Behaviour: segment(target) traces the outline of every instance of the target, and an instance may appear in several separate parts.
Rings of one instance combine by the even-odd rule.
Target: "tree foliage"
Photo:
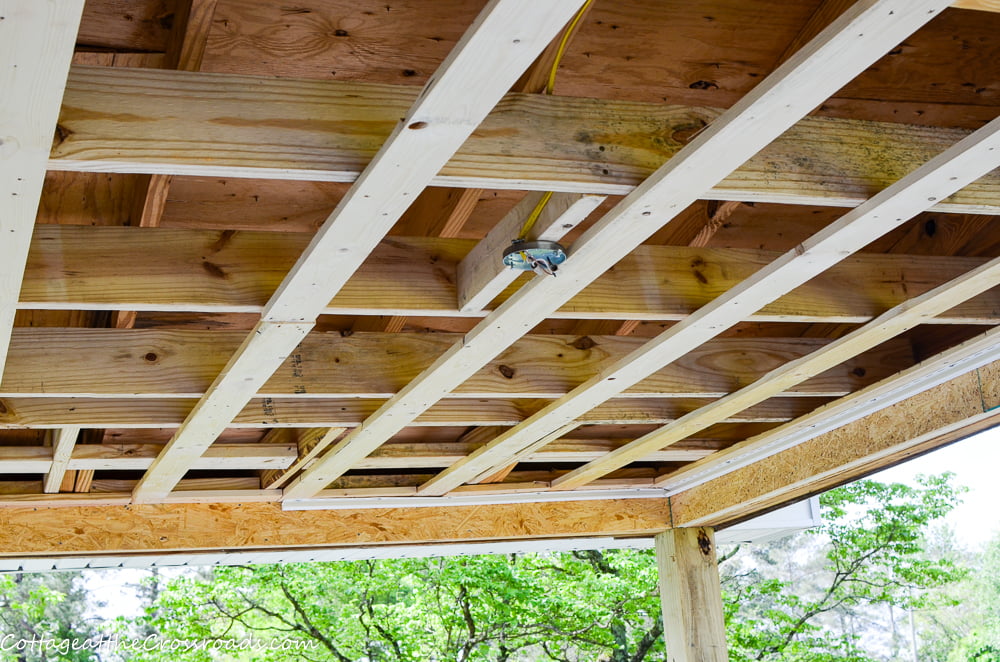
[[[726,602],[732,660],[868,660],[874,658],[859,646],[860,635],[852,628],[842,626],[861,610],[881,604],[905,610],[927,607],[935,594],[929,590],[960,580],[966,572],[948,558],[932,558],[924,553],[924,535],[932,522],[946,515],[959,501],[960,490],[951,484],[951,475],[920,477],[920,487],[863,480],[822,495],[822,525],[805,534],[821,544],[795,548],[800,558],[791,561],[807,571],[798,579],[779,579],[766,573],[773,548],[755,554],[744,573],[729,572],[726,585],[731,594]],[[819,552],[820,564],[802,552],[810,548]]]
[[[654,565],[644,552],[603,553],[592,551],[566,555],[523,555],[413,559],[217,568],[211,581],[191,577],[174,580],[161,593],[143,626],[156,628],[164,636],[191,639],[291,638],[316,640],[321,652],[299,653],[301,659],[389,661],[476,660],[503,662],[541,657],[562,661],[596,658],[603,653],[613,662],[636,662],[663,648]],[[192,651],[174,659],[201,662],[216,659],[211,651]],[[283,660],[285,653],[278,651],[253,658],[261,660]]]
[[[0,662],[45,662],[51,660],[71,662],[89,662],[98,658],[94,651],[81,648],[74,651],[68,644],[74,640],[83,641],[96,635],[96,626],[85,618],[86,603],[83,590],[76,581],[76,574],[56,573],[49,575],[15,573],[0,576]],[[65,652],[59,649],[60,642],[67,642]]]

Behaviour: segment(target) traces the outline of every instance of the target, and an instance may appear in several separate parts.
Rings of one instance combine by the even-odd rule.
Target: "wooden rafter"
[[[47,473],[45,493],[57,492],[62,474],[67,470],[110,470],[123,471],[148,469],[163,446],[153,444],[87,444],[74,446],[75,436],[72,432],[73,428],[60,428],[52,447],[0,446],[0,471],[11,474],[28,473]],[[215,444],[195,464],[193,468],[204,470],[223,470],[278,469],[290,467],[297,457],[295,444],[262,443],[258,444]]]
[[[977,10],[992,12],[1000,12],[1000,2],[997,0],[958,0],[952,4],[952,7]]]
[[[286,498],[307,498],[344,473],[450,391],[457,387],[504,347],[555,310],[706,191],[801,118],[809,110],[874,61],[899,38],[903,38],[945,7],[941,2],[898,6],[892,2],[856,6],[704,131],[591,228],[573,245],[573,259],[564,264],[565,278],[537,278],[529,282],[377,411],[362,427],[351,432],[285,490]],[[429,493],[442,494],[472,478],[504,467],[488,462],[476,463],[489,445],[441,474],[459,478],[436,479],[424,487]],[[516,450],[524,450],[571,422],[575,416],[553,416]],[[447,490],[438,483],[447,481]]]
[[[1,401],[5,410],[0,416],[0,429],[49,429],[60,426],[80,426],[121,430],[174,429],[180,426],[198,400],[189,398],[67,398],[41,397],[6,397]],[[238,414],[228,428],[236,430],[259,429],[262,425],[276,428],[357,427],[383,404],[384,400],[365,398],[267,398],[255,398]],[[514,399],[454,398],[441,401],[412,423],[410,427],[515,426],[545,405],[545,400]],[[712,400],[678,395],[670,397],[615,399],[584,414],[578,421],[592,425],[655,425],[669,423]],[[808,412],[829,398],[815,395],[808,397],[779,398],[741,412],[726,422],[734,423],[781,423]]]
[[[68,82],[66,100],[60,120],[61,140],[52,150],[49,169],[354,182],[418,94],[413,88],[328,81],[301,81],[197,73],[75,67]],[[432,181],[437,185],[615,194],[627,194],[683,147],[693,128],[718,123],[722,110],[641,103],[516,94],[507,96],[484,123],[484,131],[474,135]],[[713,199],[804,204],[854,206],[968,133],[961,130],[824,118],[806,118],[701,196]],[[997,214],[1000,209],[1000,176],[995,175],[932,208],[942,211]],[[319,123],[310,109],[321,105],[324,118],[339,118],[343,133],[331,141],[327,124]],[[568,136],[588,135],[595,122],[606,128],[598,144],[571,140]],[[114,119],[120,108],[127,105],[137,119],[124,125]],[[871,143],[879,144],[879,158],[871,158]],[[258,141],[262,131],[270,138],[265,145]],[[669,140],[636,137],[677,136]],[[236,124],[226,118],[247,116]]]
[[[66,329],[16,329],[10,357],[11,373],[0,388],[0,397],[94,397],[163,399],[200,397],[209,391],[214,377],[225,368],[226,355],[236,351],[244,335],[241,331]],[[255,396],[286,399],[389,398],[463,337],[455,334],[357,334],[342,339],[339,334],[316,332],[302,341],[292,356],[261,386]],[[645,344],[640,338],[527,335],[513,344],[446,397],[452,398],[527,399],[560,397]],[[650,376],[620,396],[629,399],[658,397],[717,398],[753,381],[783,362],[797,359],[830,345],[829,339],[799,338],[722,338],[695,349],[680,362]],[[893,342],[862,358],[848,360],[836,370],[789,391],[790,397],[838,397],[913,363],[909,342]],[[734,366],[727,374],[718,373],[712,366]]]
[[[140,502],[163,498],[290,353],[310,328],[325,306],[391,228],[412,201],[469,136],[505,92],[569,18],[580,3],[571,0],[542,4],[519,0],[495,0],[486,7],[347,194],[317,234],[264,308],[261,321],[137,486],[133,497]],[[272,336],[273,342],[258,342],[257,337]]]

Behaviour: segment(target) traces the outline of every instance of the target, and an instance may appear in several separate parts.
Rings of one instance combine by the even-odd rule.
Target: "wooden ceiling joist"
[[[541,4],[522,0],[494,0],[489,3],[425,88],[393,132],[331,215],[271,297],[256,328],[135,488],[134,499],[138,502],[150,502],[165,496],[293,350],[331,299],[432,179],[527,67],[571,17],[581,2],[570,0]],[[255,341],[257,336],[273,336],[275,343]]]
[[[415,88],[330,81],[303,81],[166,71],[73,67],[60,120],[62,140],[53,148],[49,169],[354,182],[418,95]],[[646,103],[521,94],[507,96],[431,183],[440,186],[548,190],[609,195],[629,193],[684,146],[695,129],[718,122],[724,111]],[[701,196],[712,199],[821,205],[855,206],[966,135],[962,130],[841,119],[805,118]],[[1000,176],[993,176],[932,208],[942,211],[997,214],[1000,209]],[[117,121],[122,108],[130,108],[129,123]],[[331,121],[340,133],[334,141],[328,132]],[[592,137],[594,125],[602,126],[600,134]]]
[[[107,397],[156,399],[201,397],[210,391],[213,379],[225,368],[226,355],[236,351],[244,334],[238,331],[72,329],[16,329],[10,356],[11,374],[0,387],[0,397]],[[253,395],[278,399],[389,399],[463,337],[455,334],[356,334],[344,339],[337,333],[316,332],[303,339],[297,349]],[[445,397],[489,400],[558,398],[644,345],[643,339],[611,336],[584,337],[548,335],[527,335],[518,340]],[[785,362],[795,360],[831,344],[827,338],[773,338],[721,338],[694,349],[683,360],[655,373],[621,394],[623,398],[720,398]],[[788,391],[789,397],[839,397],[914,363],[910,343],[899,340],[859,359],[852,358],[819,378]]]
[[[147,470],[163,446],[153,444],[140,445],[130,444],[87,444],[72,446],[75,439],[71,428],[62,428],[52,448],[0,446],[0,473],[9,474],[32,473],[47,473],[45,493],[57,492],[62,473],[68,470],[113,470],[118,471]],[[205,470],[241,470],[287,468],[296,460],[297,452],[294,445],[270,443],[255,444],[215,444],[191,468]]]
[[[31,244],[19,309],[102,309],[226,313],[259,313],[308,242],[308,236],[268,232],[40,225]],[[644,245],[640,246],[549,316],[556,318],[583,319],[681,320],[782,255],[776,251]],[[472,270],[474,251],[498,250],[495,240],[477,245],[473,241],[394,237],[381,242],[322,312],[345,315],[485,316],[478,297],[460,310],[463,284],[472,282],[484,270],[493,275],[500,261],[490,253]],[[746,320],[830,323],[863,323],[906,300],[984,263],[984,258],[857,253],[749,316]],[[931,322],[945,324],[995,324],[999,318],[1000,292],[973,299]],[[135,259],[143,263],[143,279],[132,277]],[[507,301],[515,290],[510,286],[495,301]],[[496,278],[509,282],[515,273],[509,270]]]
[[[473,477],[516,461],[521,453],[538,439],[575,418],[578,411],[587,410],[630,387],[653,371],[678,359],[707,340],[735,324],[750,312],[812,278],[839,261],[926,208],[927,204],[943,198],[1000,164],[1000,119],[960,142],[791,251],[718,297],[653,340],[462,461],[454,465],[423,487],[427,493],[442,494]],[[567,489],[585,482],[594,466],[582,467],[556,482]]]
[[[952,7],[968,9],[992,12],[1000,12],[1000,1],[996,0],[958,0],[952,4]]]
[[[43,397],[3,397],[0,415],[0,429],[51,429],[64,426],[126,430],[171,429],[179,427],[198,400],[187,398],[152,399],[146,398],[67,398]],[[383,404],[384,400],[360,398],[269,398],[253,399],[230,424],[229,430],[259,429],[263,426],[276,428],[357,427]],[[547,404],[546,400],[518,399],[453,398],[440,401],[415,420],[410,427],[440,427],[515,426]],[[615,399],[584,414],[579,420],[583,425],[652,425],[668,423],[708,403],[711,399],[676,396],[672,397]],[[826,396],[805,397],[778,398],[741,412],[725,422],[740,423],[775,423],[787,421],[810,411],[827,401]]]
[[[41,3],[30,0],[7,0],[1,7],[5,19],[0,24],[0,119],[0,244],[0,376],[4,371],[4,365],[30,242],[40,198],[50,149],[84,4],[82,0],[63,0]]]
[[[898,42],[946,7],[944,2],[898,3],[887,0],[855,6],[706,129],[592,227],[573,246],[571,259],[561,268],[566,277],[531,280],[382,407],[366,423],[348,435],[284,490],[286,499],[310,497],[371,452],[475,372],[515,338],[544,319],[658,229],[774,139]],[[503,467],[494,462],[475,463],[482,450],[442,474],[449,475],[447,489],[436,480],[424,487],[428,494],[444,494],[468,480]],[[551,416],[547,424],[516,450],[521,452],[574,420],[575,416]]]

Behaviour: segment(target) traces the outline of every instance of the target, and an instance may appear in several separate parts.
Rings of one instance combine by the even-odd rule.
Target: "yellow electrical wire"
[[[564,34],[556,53],[556,56],[546,84],[545,93],[549,95],[553,94],[557,70],[563,56],[569,40],[576,29],[584,14],[594,0],[587,0],[573,18]]]
[[[547,96],[553,94],[557,71],[569,40],[578,27],[580,22],[593,0],[587,0],[577,12],[565,31],[557,49],[554,61],[549,73],[544,92]],[[521,241],[525,239],[551,197],[553,192],[546,192],[540,200],[522,226],[518,236]]]
[[[551,191],[545,193],[541,198],[525,221],[518,236],[519,239],[524,240],[537,220],[553,193]]]

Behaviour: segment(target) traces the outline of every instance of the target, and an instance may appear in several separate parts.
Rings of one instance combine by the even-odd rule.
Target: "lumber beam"
[[[354,430],[284,490],[286,499],[311,497],[407,425],[440,398],[457,387],[516,338],[548,316],[698,198],[804,116],[807,112],[883,54],[891,45],[931,19],[947,5],[940,2],[901,3],[886,1],[856,6],[701,133],[586,232],[573,246],[572,257],[561,268],[566,277],[532,279],[374,414],[363,426]],[[516,450],[523,450],[571,422],[576,416],[549,419],[549,424]],[[482,474],[496,463],[474,467],[458,462],[463,471],[477,468],[449,489]]]
[[[728,658],[721,589],[713,528],[675,528],[656,535],[655,542],[657,564],[660,576],[660,594],[668,659],[672,662],[726,662]]]
[[[573,489],[626,465],[652,451],[662,449],[718,422],[747,405],[754,405],[838,364],[846,358],[867,350],[897,335],[946,310],[958,302],[1000,284],[1000,257],[969,273],[893,309],[813,354],[785,364],[764,376],[757,382],[632,442],[627,446],[579,468],[556,481],[555,485],[565,489]]]
[[[778,59],[779,63],[785,61],[794,55],[797,51],[814,38],[837,18],[845,12],[854,4],[854,0],[820,0],[819,5],[799,32],[792,40]]]
[[[213,379],[225,368],[226,355],[236,351],[245,334],[238,331],[73,329],[17,329],[13,336],[9,371],[0,385],[0,397],[105,397],[192,398],[211,392]],[[346,338],[335,332],[316,332],[305,338],[251,397],[288,399],[337,398],[390,398],[463,337],[458,334],[354,334]],[[446,397],[495,399],[558,398],[644,345],[644,339],[612,336],[583,337],[529,334],[495,357]],[[671,397],[718,398],[755,380],[773,368],[830,345],[831,340],[808,338],[721,338],[691,351],[684,359],[653,374],[620,395],[625,398]],[[912,348],[903,339],[839,366],[836,370],[790,391],[792,397],[839,397],[912,364]]]
[[[218,0],[178,0],[174,20],[163,68],[187,71],[198,71],[201,67]]]
[[[66,469],[77,471],[145,471],[163,448],[161,443],[124,443],[84,444],[71,449],[67,460],[57,458],[58,447],[0,446],[0,474],[19,474],[54,473],[53,466],[58,462]],[[297,449],[302,443],[284,443],[284,439],[297,437],[294,430],[276,429],[277,434],[258,444],[214,444],[192,465],[192,469],[212,471],[241,470],[263,470],[261,485],[268,490],[278,489],[317,453],[309,454],[311,448]],[[357,469],[397,470],[443,468],[460,459],[483,444],[464,440],[456,442],[398,442],[386,444],[358,464]],[[561,439],[524,458],[524,463],[575,463],[597,459],[627,443],[627,439]],[[724,445],[711,439],[693,443],[648,454],[643,461],[661,463],[693,462],[707,457]],[[59,482],[53,479],[54,492],[58,492]],[[318,434],[309,441],[321,438]]]
[[[33,239],[18,307],[22,309],[117,309],[225,313],[259,313],[309,241],[307,236],[266,232],[225,232],[156,228],[85,227],[39,225]],[[670,246],[640,246],[550,316],[557,318],[635,320],[681,320],[779,257],[781,252],[738,249],[711,249]],[[472,241],[391,237],[382,242],[322,312],[346,315],[486,316],[485,310],[461,310],[455,300],[461,296],[455,283],[469,277],[459,264],[478,265],[487,271],[495,268],[493,253],[471,262]],[[905,300],[984,263],[982,258],[858,253],[746,318],[750,320],[831,323],[863,323]],[[1000,321],[1000,293],[989,293],[936,318],[933,323],[994,324]],[[131,277],[136,258],[143,263],[143,279]],[[496,299],[504,302],[516,291],[510,287]]]
[[[419,93],[414,87],[181,72],[78,67],[72,69],[60,122],[60,141],[53,147],[49,169],[354,182]],[[692,130],[717,122],[723,110],[529,94],[509,94],[433,181],[436,186],[573,192],[619,195],[628,193],[683,147]],[[965,131],[889,123],[809,117],[801,121],[701,197],[724,200],[855,206],[965,135]],[[994,175],[946,200],[936,202],[938,211],[996,214],[1000,208],[1000,176]],[[130,108],[129,123],[115,119],[125,107]],[[878,158],[872,158],[872,144],[879,145]],[[265,145],[260,142],[261,131],[270,137]],[[331,138],[330,127],[336,125],[339,135]],[[313,109],[322,107],[322,121]]]
[[[90,428],[141,429],[178,428],[198,400],[189,398],[150,399],[146,398],[114,398],[8,397],[0,400],[0,429],[52,429],[72,425]],[[254,398],[228,426],[233,429],[343,427],[357,427],[383,404],[384,400],[360,398]],[[544,400],[514,399],[452,398],[437,403],[413,422],[410,427],[451,427],[514,426],[547,404]],[[594,425],[651,425],[668,423],[708,403],[710,398],[671,397],[615,399],[586,413],[579,419],[582,423]],[[746,410],[726,421],[734,423],[780,423],[793,419],[825,403],[829,398],[799,395],[795,397],[777,398]]]
[[[737,323],[746,315],[810,279],[923,210],[936,200],[946,197],[1000,164],[1000,122],[999,118],[961,141],[742,282],[726,291],[686,319],[674,325],[655,338],[470,456],[446,470],[422,488],[429,494],[442,494],[491,469],[496,470],[513,462],[536,441],[576,418],[579,413],[613,397]],[[593,467],[584,466],[554,482],[552,487],[569,486],[584,481]]]
[[[257,328],[248,338],[135,489],[134,500],[146,503],[164,498],[196,459],[213,441],[302,339],[293,333],[275,334],[275,343],[256,343],[256,336],[270,329],[300,329],[305,336],[329,300],[338,292],[414,200],[451,157],[580,5],[580,0],[534,3],[527,0],[494,0],[487,5],[426,86],[348,192],[328,218],[267,303]]]
[[[121,554],[157,551],[404,544],[482,540],[521,540],[597,536],[648,536],[669,528],[666,498],[520,504],[444,508],[317,511],[282,511],[280,505],[269,503],[105,506],[51,508],[41,519],[33,508],[0,508],[0,547],[4,555],[98,553]],[[100,495],[58,495],[94,498]]]
[[[42,3],[31,0],[5,0],[0,7],[5,19],[0,22],[0,118],[3,127],[0,131],[0,288],[0,376],[4,371],[5,361],[33,228],[40,200],[48,158],[83,8],[83,0],[63,0]]]
[[[713,525],[722,526],[740,521],[800,499],[858,479],[866,475],[1000,424],[1000,396],[996,388],[1000,380],[1000,362],[995,361],[812,438],[776,454],[671,496],[673,520],[679,526]]]
[[[281,443],[269,443],[265,442],[250,444],[214,444],[192,465],[192,469],[223,471],[227,470],[282,469],[291,466],[298,456],[295,444]],[[157,444],[89,444],[76,447],[69,462],[70,468],[82,470],[147,470],[163,448]]]
[[[75,436],[72,432],[80,428],[60,428],[52,447],[0,446],[0,473],[18,474],[23,473],[46,473],[44,493],[57,493],[65,470],[89,471],[100,470],[127,471],[148,469],[163,447],[159,444],[83,444],[74,446]],[[241,470],[287,468],[297,459],[297,450],[295,444],[262,443],[258,444],[218,444],[211,446],[192,468],[203,470]],[[699,455],[698,451],[688,451],[688,455]]]
[[[460,459],[487,441],[471,443],[464,440],[455,443],[419,444],[388,443],[382,446],[358,464],[356,469],[393,469],[445,467]],[[626,440],[560,439],[525,457],[524,463],[564,463],[589,461],[585,458],[595,459],[624,444]],[[650,454],[644,461],[657,462],[690,462],[704,458],[716,451],[709,447],[672,449]]]

